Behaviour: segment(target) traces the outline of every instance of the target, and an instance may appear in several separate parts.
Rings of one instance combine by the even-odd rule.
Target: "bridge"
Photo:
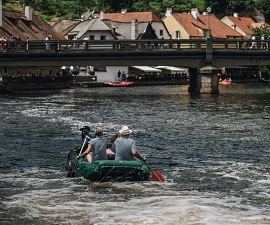
[[[56,66],[57,67],[75,65],[88,66],[129,66],[133,65],[140,66],[157,66],[161,65],[172,66],[181,66],[188,67],[190,76],[189,93],[219,93],[218,84],[217,68],[226,67],[257,66],[270,65],[270,41],[224,40],[208,39],[182,40],[98,40],[87,41],[83,40],[73,41],[38,41],[18,42],[4,41],[0,42],[0,68],[9,67],[24,66],[29,67],[33,66],[48,67]]]
[[[55,66],[78,65],[121,66],[137,65],[141,66],[145,65],[150,66],[166,65],[171,66],[183,66],[191,68],[200,68],[209,65],[213,66],[217,68],[223,67],[254,66],[270,65],[270,43],[268,40],[264,41],[252,41],[255,47],[251,48],[251,41],[241,40],[219,40],[208,38],[206,39],[181,40],[110,40],[72,41],[39,41],[17,42],[8,41],[4,42],[0,42],[0,66]]]

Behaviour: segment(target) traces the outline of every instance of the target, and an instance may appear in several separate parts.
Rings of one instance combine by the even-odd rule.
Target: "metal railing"
[[[73,41],[75,40],[67,41],[27,41],[0,41],[0,54],[9,53],[23,53],[30,52],[28,53],[44,52],[63,53],[78,52],[101,51],[152,51],[183,50],[190,50],[194,49],[199,50],[204,50],[208,47],[212,48],[213,50],[217,49],[221,49],[232,50],[239,49],[243,50],[248,49],[253,49],[262,50],[269,49],[268,46],[270,46],[268,40],[264,41],[237,40],[217,39],[212,39],[211,44],[213,46],[207,46],[207,43],[205,39],[194,39],[172,40],[165,40],[159,39],[157,40],[95,40],[87,41],[81,40]]]

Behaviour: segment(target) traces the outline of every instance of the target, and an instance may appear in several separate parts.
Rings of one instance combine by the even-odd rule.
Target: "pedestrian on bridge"
[[[261,44],[261,49],[265,49],[266,47],[266,45],[264,35],[262,35],[261,40],[262,41]]]
[[[256,48],[256,44],[255,40],[256,40],[255,36],[253,35],[251,39],[252,41],[252,43],[250,49],[255,49]]]
[[[45,43],[46,50],[51,50],[51,44],[48,42]],[[50,35],[48,35],[45,39],[46,41],[50,41],[52,36]]]

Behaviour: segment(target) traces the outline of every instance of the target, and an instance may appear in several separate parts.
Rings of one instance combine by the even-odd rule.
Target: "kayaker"
[[[82,144],[77,147],[72,151],[80,153],[78,152],[80,152],[82,147],[83,147],[82,152],[84,152],[87,148],[87,143],[88,143],[90,139],[95,137],[94,132],[89,126],[82,126],[84,127],[80,128],[81,134]],[[86,138],[86,142],[85,140]]]
[[[133,131],[126,126],[123,126],[121,130],[119,132],[121,136],[115,140],[116,150],[116,160],[132,160],[136,159],[133,157],[135,157],[141,160],[146,161],[146,158],[141,156],[141,154],[135,149],[137,148],[136,145],[135,141],[133,139],[129,138],[129,136],[132,132]]]
[[[88,143],[87,145],[87,149],[80,155],[76,157],[79,158],[85,157],[85,159],[89,162],[91,162],[95,160],[107,160],[108,158],[106,154],[107,141],[106,138],[102,137],[103,131],[101,128],[96,128],[95,132],[93,133],[97,136],[96,137],[91,139]]]

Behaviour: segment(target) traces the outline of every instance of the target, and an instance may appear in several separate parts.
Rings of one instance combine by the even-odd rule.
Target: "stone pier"
[[[194,70],[192,74],[191,73],[190,81],[189,92],[191,93],[210,94],[218,94],[219,92],[218,74],[218,69],[214,67],[210,66],[206,66],[199,69],[198,68],[197,74]]]

